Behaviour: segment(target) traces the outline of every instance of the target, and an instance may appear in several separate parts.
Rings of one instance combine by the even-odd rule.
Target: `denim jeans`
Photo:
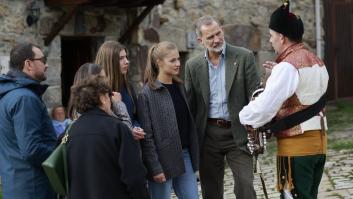
[[[183,152],[185,168],[185,173],[180,176],[170,179],[163,183],[159,183],[152,181],[148,181],[148,186],[150,193],[152,199],[170,199],[171,195],[172,187],[175,193],[179,199],[198,199],[198,189],[196,176],[193,170],[189,152],[187,149],[184,149]]]

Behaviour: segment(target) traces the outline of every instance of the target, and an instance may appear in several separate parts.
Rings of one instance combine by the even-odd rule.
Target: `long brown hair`
[[[91,79],[96,77],[100,75],[102,71],[102,67],[96,64],[92,63],[86,63],[82,65],[81,65],[79,69],[76,71],[73,84],[71,87],[72,88],[77,85],[80,84],[88,79]],[[76,109],[74,105],[72,92],[71,92],[69,101],[68,110],[68,115],[70,119],[77,119],[77,113],[75,109]]]
[[[122,89],[124,85],[127,89],[131,97],[131,91],[127,76],[127,74],[122,74],[120,70],[120,51],[125,50],[127,54],[127,49],[123,45],[116,41],[111,40],[109,41],[105,41],[100,47],[98,51],[96,56],[95,63],[103,67],[103,68],[108,79],[108,81],[110,85],[114,91],[121,92]]]
[[[168,41],[163,41],[157,44],[156,44],[151,47],[150,48],[148,52],[147,63],[144,76],[144,83],[146,83],[152,88],[156,88],[155,82],[159,73],[159,68],[157,64],[157,59],[161,60],[166,56],[172,51],[174,50],[178,50],[177,46],[173,43]],[[182,82],[180,78],[173,76],[173,81],[180,83]]]

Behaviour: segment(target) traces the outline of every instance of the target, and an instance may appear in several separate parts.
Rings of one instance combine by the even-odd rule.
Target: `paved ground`
[[[319,188],[319,192],[318,199],[353,199],[353,150],[343,150],[339,151],[329,150],[325,167],[325,171]],[[279,193],[275,190],[276,177],[275,158],[274,154],[265,154],[261,159],[262,171],[266,181],[266,185],[269,198],[274,198],[279,199]],[[224,199],[235,199],[233,192],[233,184],[232,175],[229,169],[226,170],[224,186],[225,190]],[[346,139],[353,140],[353,129],[347,131],[343,132],[332,133],[332,137],[331,135],[330,138],[342,139]],[[259,175],[255,174],[255,178],[254,183],[257,194],[257,198],[260,199],[264,198],[260,180]],[[172,198],[176,198],[175,196]]]

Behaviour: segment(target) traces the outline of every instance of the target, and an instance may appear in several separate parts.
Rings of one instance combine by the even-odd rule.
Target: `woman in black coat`
[[[68,152],[69,188],[68,198],[73,199],[118,199],[142,199],[149,198],[146,186],[146,170],[141,162],[139,149],[137,143],[133,138],[129,128],[116,118],[111,110],[111,89],[102,77],[96,77],[72,88],[74,105],[76,109],[81,115],[72,125],[69,131]]]

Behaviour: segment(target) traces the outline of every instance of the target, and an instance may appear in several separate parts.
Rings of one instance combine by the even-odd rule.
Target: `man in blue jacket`
[[[0,174],[3,187],[3,199],[54,199],[55,195],[43,170],[40,165],[51,153],[55,149],[56,139],[55,133],[45,105],[40,97],[45,91],[48,85],[41,85],[40,82],[46,79],[45,72],[49,66],[46,63],[46,58],[39,47],[29,43],[24,43],[16,46],[11,50],[10,57],[10,71],[5,75],[0,75]]]

